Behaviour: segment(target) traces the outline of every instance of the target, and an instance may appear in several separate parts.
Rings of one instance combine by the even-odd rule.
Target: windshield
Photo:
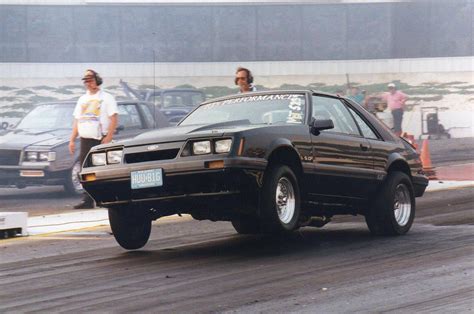
[[[193,108],[195,107],[204,101],[204,96],[201,92],[189,91],[167,91],[162,93],[162,95],[158,94],[154,96],[152,95],[149,101],[153,102],[158,105],[164,108],[181,107],[186,107]]]
[[[211,124],[237,120],[247,120],[252,124],[304,124],[306,107],[304,94],[268,94],[270,95],[247,96],[209,103],[201,106],[194,111],[179,124],[181,125],[204,124]]]
[[[26,115],[19,123],[16,128],[21,129],[71,129],[73,121],[73,115],[74,105],[68,104],[48,104],[44,105],[40,105],[35,108]]]

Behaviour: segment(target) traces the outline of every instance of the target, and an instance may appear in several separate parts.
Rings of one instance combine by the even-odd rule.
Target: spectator
[[[75,140],[78,135],[80,138],[80,153],[79,158],[82,165],[88,152],[92,147],[103,143],[107,143],[111,142],[118,122],[118,111],[117,104],[113,96],[108,93],[101,90],[100,87],[103,81],[96,71],[88,69],[82,79],[87,90],[85,95],[81,96],[77,102],[73,115],[74,117],[73,128],[69,144],[69,150],[72,155],[75,151]],[[82,202],[74,206],[75,209],[81,209],[94,208],[94,200],[85,192]]]
[[[364,100],[364,96],[360,91],[358,87],[352,87],[351,90],[351,94],[348,98],[362,105]]]
[[[253,77],[251,71],[245,68],[241,67],[238,67],[236,71],[235,81],[234,79],[235,84],[239,86],[239,91],[240,93],[244,93],[254,91],[256,91],[256,88],[252,85],[253,83]]]
[[[393,118],[393,130],[397,136],[401,136],[402,132],[402,123],[405,104],[408,98],[406,94],[396,89],[395,83],[389,83],[387,87],[389,91],[382,94],[382,98],[387,102],[387,106],[391,111]]]

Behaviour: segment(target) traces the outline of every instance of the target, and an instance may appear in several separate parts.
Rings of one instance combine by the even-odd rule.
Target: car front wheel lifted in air
[[[126,249],[131,250],[139,249],[145,245],[149,238],[151,230],[151,220],[144,210],[140,209],[134,209],[130,207],[121,207],[119,208],[109,208],[108,213],[110,225],[114,236],[119,245]]]
[[[276,233],[290,231],[297,229],[300,215],[300,192],[297,178],[291,168],[285,165],[274,164],[269,166],[265,174],[263,186],[261,192],[260,212],[262,229],[263,232]]]
[[[415,200],[413,186],[409,177],[404,172],[395,171],[389,173],[380,190],[375,197],[365,218],[368,226],[372,234],[377,235],[401,235],[408,232],[414,220],[415,214]]]

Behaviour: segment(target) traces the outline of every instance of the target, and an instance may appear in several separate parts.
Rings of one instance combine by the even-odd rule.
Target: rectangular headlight
[[[209,141],[201,141],[199,142],[194,142],[193,145],[193,152],[195,155],[210,154],[211,152],[211,142]]]
[[[26,152],[26,160],[31,161],[37,161],[38,159],[38,153],[33,151],[30,151]]]
[[[39,152],[38,159],[41,161],[52,161],[56,160],[56,152]]]
[[[106,153],[95,153],[93,154],[92,155],[92,163],[95,167],[96,166],[106,165]]]
[[[226,153],[230,151],[232,143],[232,139],[226,139],[224,140],[219,140],[215,142],[215,152],[218,153]]]
[[[116,164],[121,163],[123,151],[121,150],[115,150],[113,151],[108,151],[107,154],[107,163],[110,164]]]

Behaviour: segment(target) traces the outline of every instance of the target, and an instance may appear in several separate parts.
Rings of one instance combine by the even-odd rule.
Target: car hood
[[[71,133],[71,130],[63,129],[49,130],[17,129],[13,129],[15,130],[10,130],[0,136],[0,149],[21,149],[25,148],[29,146],[40,146],[51,147],[67,141]]]
[[[118,142],[118,144],[122,143],[126,145],[141,145],[151,143],[170,142],[183,141],[192,138],[197,138],[216,137],[252,129],[264,127],[264,125],[236,124],[232,121],[230,122],[207,125],[191,125],[170,127],[143,133],[132,139],[126,141]]]

